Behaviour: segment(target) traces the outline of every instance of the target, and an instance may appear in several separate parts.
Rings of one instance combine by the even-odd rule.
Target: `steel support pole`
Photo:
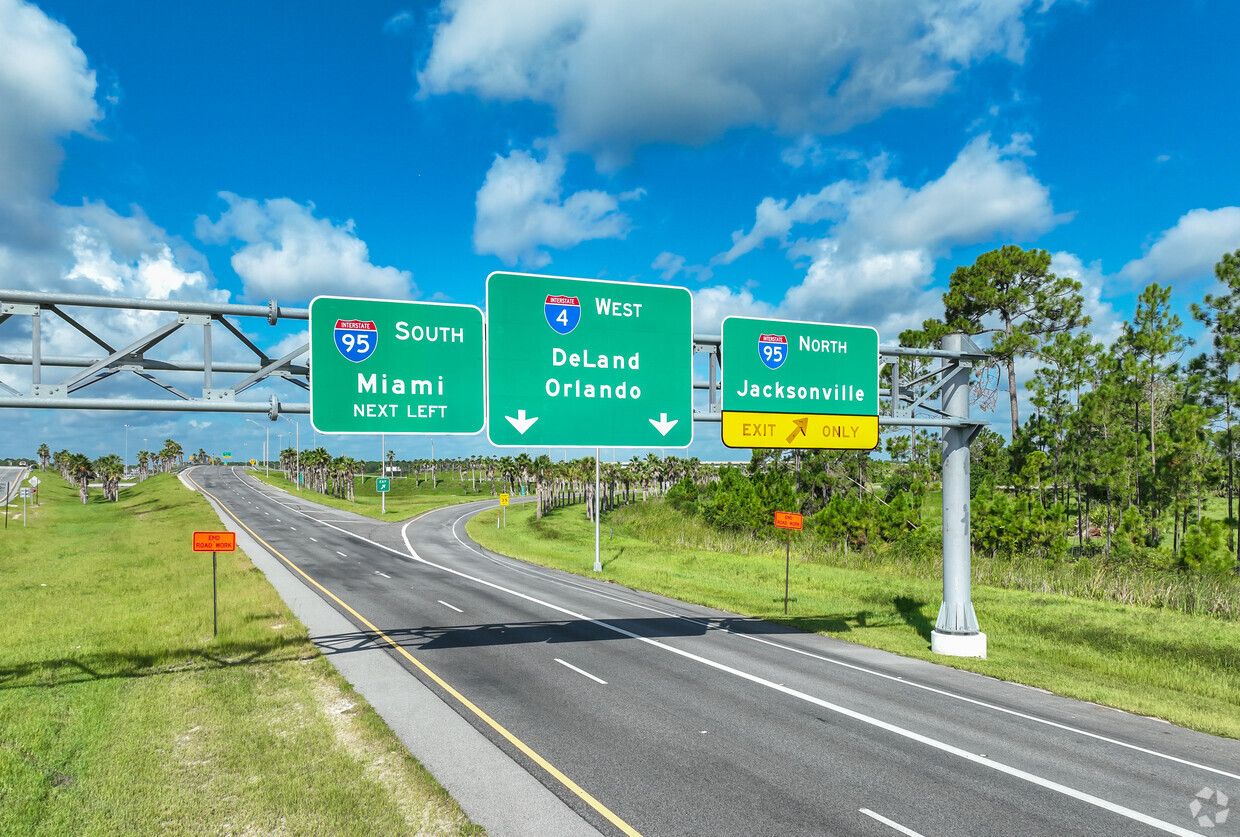
[[[953,656],[986,657],[986,637],[980,630],[971,600],[970,462],[969,444],[972,427],[944,427],[943,435],[942,485],[943,489],[943,600],[931,638],[931,652]],[[947,372],[941,395],[941,409],[948,417],[969,420],[970,363],[957,359],[954,370]],[[959,333],[943,337],[942,350],[963,353],[965,337]]]
[[[602,569],[600,558],[600,524],[599,520],[600,514],[600,470],[599,461],[600,449],[596,447],[595,468],[595,486],[594,509],[595,537],[595,550],[593,571],[601,573]]]
[[[204,359],[203,363],[204,375],[203,387],[205,392],[213,389],[212,360],[212,345],[211,322],[209,319],[203,326],[203,355]]]
[[[31,393],[37,393],[41,380],[42,355],[41,350],[41,308],[35,310],[32,319],[31,381],[32,385]]]

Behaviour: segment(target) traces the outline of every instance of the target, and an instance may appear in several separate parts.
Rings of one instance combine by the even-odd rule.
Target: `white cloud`
[[[400,35],[412,29],[416,22],[412,13],[407,10],[402,10],[391,16],[385,23],[383,29],[384,33],[390,35]]]
[[[33,250],[55,247],[59,235],[51,202],[63,156],[60,139],[74,132],[89,132],[101,114],[95,99],[96,79],[72,33],[65,26],[48,18],[39,8],[19,0],[0,0],[0,263],[5,263]],[[5,246],[17,247],[17,252],[4,253]]]
[[[774,317],[779,313],[775,306],[755,298],[750,286],[734,291],[725,286],[710,286],[693,292],[693,329],[695,333],[719,333],[723,319],[728,316]]]
[[[997,235],[1036,236],[1070,217],[1054,213],[1048,189],[1029,172],[1025,161],[1031,154],[1026,136],[1016,135],[1006,146],[995,145],[987,134],[969,141],[940,177],[914,189],[887,175],[888,161],[882,156],[870,161],[867,179],[836,181],[818,191],[789,200],[764,198],[757,207],[753,227],[732,233],[732,247],[712,258],[712,264],[731,263],[769,240],[786,249],[790,258],[809,263],[803,280],[788,291],[777,310],[787,318],[876,325],[885,335],[918,325],[927,317],[941,313],[940,293],[928,291],[936,261],[953,246],[989,241]],[[817,236],[792,239],[797,228],[824,224],[829,226]]]
[[[1023,160],[1030,155],[1027,136],[1016,135],[1007,146],[996,146],[986,134],[970,141],[941,177],[915,190],[886,175],[887,160],[881,156],[870,163],[870,177],[864,181],[839,181],[791,202],[765,197],[756,209],[754,226],[747,232],[734,231],[732,248],[712,258],[712,263],[729,263],[773,238],[785,247],[793,225],[837,221],[831,237],[846,244],[862,242],[881,249],[930,248],[976,242],[1000,232],[1018,236],[1039,234],[1068,219],[1053,212],[1048,189],[1030,174]]]
[[[175,298],[227,302],[228,292],[212,288],[204,256],[150,221],[140,208],[134,207],[132,216],[122,216],[101,202],[85,202],[79,207],[65,207],[61,211],[65,232],[65,246],[73,260],[65,273],[62,287],[77,293],[93,293],[160,300]]]
[[[224,191],[219,194],[229,205],[216,222],[199,215],[195,228],[197,236],[206,243],[225,243],[235,239],[243,244],[230,260],[235,271],[244,281],[244,296],[252,300],[275,298],[282,301],[305,300],[319,294],[340,294],[402,299],[417,295],[409,271],[370,264],[367,245],[356,235],[352,219],[338,225],[329,220],[314,217],[315,204],[302,205],[284,197],[260,202]]]
[[[950,88],[960,72],[995,55],[1020,63],[1026,43],[1023,19],[1033,0],[775,0],[764,3],[683,0],[673,3],[633,3],[626,0],[556,0],[519,4],[504,0],[451,0],[445,3],[425,65],[418,71],[419,97],[455,92],[504,101],[534,101],[553,108],[565,149],[594,153],[605,167],[623,163],[636,148],[651,141],[704,145],[733,128],[757,126],[791,136],[842,132],[894,108],[926,106]]]
[[[671,281],[683,272],[688,277],[694,278],[701,283],[713,277],[713,271],[708,266],[700,265],[686,265],[686,257],[666,251],[659,254],[651,264],[651,268],[660,272],[660,278],[666,281]]]
[[[525,150],[514,150],[507,157],[497,155],[477,195],[474,246],[477,253],[498,255],[508,266],[520,262],[528,267],[542,267],[552,260],[543,247],[566,249],[587,240],[625,237],[631,226],[629,217],[619,210],[620,201],[640,198],[642,190],[616,195],[596,190],[582,190],[564,198],[561,182],[565,173],[565,160],[556,150],[548,150],[542,162]]]
[[[1083,312],[1092,319],[1088,330],[1096,340],[1107,346],[1112,345],[1122,334],[1124,319],[1108,301],[1103,300],[1102,294],[1108,283],[1108,276],[1103,273],[1101,261],[1085,264],[1077,255],[1062,251],[1052,255],[1051,271],[1058,275],[1072,278],[1082,283]]]
[[[1183,215],[1173,227],[1160,233],[1142,257],[1129,262],[1121,269],[1120,276],[1138,283],[1158,282],[1164,284],[1202,279],[1213,275],[1213,267],[1223,254],[1240,248],[1240,207],[1230,206],[1214,210],[1194,209]]]

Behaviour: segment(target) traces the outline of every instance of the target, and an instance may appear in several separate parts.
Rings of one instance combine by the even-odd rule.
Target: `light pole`
[[[300,458],[299,435],[299,423],[291,419],[286,416],[282,416],[283,419],[295,425],[296,431],[295,439],[296,453],[296,475],[295,479],[299,492],[301,489]]]
[[[265,428],[266,432],[263,453],[266,474],[269,478],[269,427]],[[261,428],[262,426],[256,421],[247,418],[246,421],[255,424]]]
[[[127,467],[128,455],[128,430],[130,429],[130,425],[124,423],[125,437],[125,456],[123,462],[123,467]]]

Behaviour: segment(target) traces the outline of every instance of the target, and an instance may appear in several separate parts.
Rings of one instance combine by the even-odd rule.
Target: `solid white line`
[[[923,837],[923,835],[866,808],[859,808],[860,812],[884,824],[909,837]]]
[[[559,658],[554,658],[556,662],[602,685],[607,685],[607,682],[598,677]]]
[[[373,574],[381,576],[385,578],[391,579],[391,576],[385,574],[385,573],[376,570]]]
[[[1196,837],[1196,833],[1139,812],[956,747],[787,687],[629,631],[601,620],[591,618],[478,577],[427,560],[418,555],[408,540],[407,527],[415,521],[411,519],[402,528],[402,537],[412,559],[421,563],[593,624],[754,683],[788,695],[953,755],[1118,814],[1166,832],[1187,837]],[[397,550],[323,521],[323,525],[397,555],[406,557]],[[1228,776],[1234,774],[1168,756],[1162,757]],[[471,511],[461,515],[451,526],[454,536],[462,546],[481,555],[456,535],[456,523],[475,512]],[[1163,755],[1153,751],[1145,751],[1152,755]],[[1063,729],[1073,731],[1069,726]]]
[[[342,552],[337,551],[336,554],[342,557],[349,557]]]
[[[402,529],[402,536],[413,558],[420,562],[575,618],[585,621],[736,677],[812,704],[852,719],[924,745],[1117,814],[1160,830],[1185,837],[1198,837],[1196,833],[1140,812],[957,747],[947,743],[780,684],[648,637],[627,630],[599,619],[595,619],[497,584],[421,558],[407,541],[407,523]]]
[[[512,558],[499,559],[475,549],[463,541],[456,532],[456,524],[473,514],[469,513],[457,518],[453,523],[453,535],[462,547],[497,565],[593,596],[673,618],[680,619],[708,630],[715,631],[897,683],[941,696],[1093,739],[1158,758],[1234,779],[1240,780],[1240,773],[1234,773],[1210,766],[1026,713],[954,693],[898,676],[888,674],[771,640],[756,635],[739,632],[707,622],[593,589],[585,584],[573,583],[539,571],[546,568],[520,565]]]
[[[441,600],[437,600],[437,602],[443,605],[448,608],[453,610],[459,613],[463,613],[463,610],[445,602]]]
[[[313,542],[318,542],[316,538],[312,537],[308,538]]]

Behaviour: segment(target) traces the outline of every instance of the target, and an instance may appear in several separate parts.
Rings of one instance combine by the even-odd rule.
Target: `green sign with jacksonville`
[[[877,331],[870,327],[727,316],[722,324],[722,440],[729,448],[873,449],[878,443],[878,382],[879,352]]]
[[[692,442],[692,300],[686,288],[496,272],[487,278],[488,436],[493,445],[512,447],[686,447]]]
[[[319,433],[448,435],[480,433],[485,424],[484,325],[481,311],[477,306],[321,296],[310,301],[310,397],[312,425]]]

